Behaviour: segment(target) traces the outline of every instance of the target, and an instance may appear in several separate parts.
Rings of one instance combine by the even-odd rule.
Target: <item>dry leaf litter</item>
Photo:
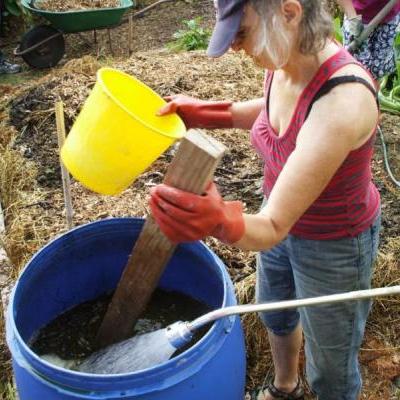
[[[61,12],[70,11],[78,11],[92,9],[113,8],[120,7],[121,1],[119,0],[40,0],[34,2],[34,6],[39,9],[49,11]]]

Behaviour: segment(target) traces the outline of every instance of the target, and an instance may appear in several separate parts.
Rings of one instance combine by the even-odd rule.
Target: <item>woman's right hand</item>
[[[204,128],[208,129],[229,128],[233,127],[232,113],[231,111],[232,101],[205,101],[180,94],[166,97],[168,103],[159,110],[157,115],[161,116],[176,113],[181,117],[187,129],[194,128]]]

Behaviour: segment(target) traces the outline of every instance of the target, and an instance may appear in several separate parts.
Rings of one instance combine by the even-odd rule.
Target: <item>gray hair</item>
[[[285,30],[282,17],[279,10],[282,4],[285,0],[249,0],[250,4],[260,17],[260,23],[259,36],[255,51],[259,54],[266,50],[277,68],[281,67],[287,63],[292,43],[292,38],[289,33]],[[302,6],[303,10],[303,16],[300,24],[298,41],[297,45],[299,50],[302,54],[315,54],[324,47],[326,41],[332,34],[333,26],[332,19],[325,6],[325,2],[320,0],[298,0]]]

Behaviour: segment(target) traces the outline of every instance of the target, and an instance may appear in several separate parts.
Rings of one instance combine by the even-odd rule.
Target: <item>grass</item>
[[[19,73],[15,74],[8,74],[0,75],[0,85],[12,85],[10,86],[20,85],[33,80],[38,79],[46,75],[50,71],[46,69],[40,70],[36,70],[32,69],[30,70],[25,70]]]
[[[17,400],[16,392],[14,386],[12,382],[8,382],[4,383],[0,383],[0,399],[7,400]]]

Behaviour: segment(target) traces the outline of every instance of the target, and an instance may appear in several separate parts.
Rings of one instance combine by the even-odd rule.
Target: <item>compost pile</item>
[[[7,174],[2,180],[10,185],[0,184],[0,194],[9,193],[5,207],[8,232],[4,242],[11,261],[17,269],[23,266],[27,259],[46,242],[66,230],[64,213],[54,115],[54,102],[60,98],[64,103],[67,129],[71,126],[95,80],[95,72],[100,66],[91,56],[68,63],[55,74],[42,79],[38,84],[24,89],[13,97],[9,94],[7,125],[3,130],[10,139],[10,144],[4,151],[10,161],[5,167]],[[263,72],[255,67],[251,61],[240,54],[229,53],[220,59],[209,60],[202,51],[176,54],[158,50],[138,53],[127,61],[112,65],[133,75],[163,96],[175,93],[182,93],[207,99],[245,100],[262,96]],[[365,381],[365,399],[395,399],[392,381],[400,375],[400,352],[397,348],[400,338],[400,304],[398,299],[386,299],[375,302],[361,356]],[[243,199],[247,211],[256,212],[262,200],[261,186],[262,168],[260,160],[250,146],[248,132],[236,129],[212,131],[212,135],[227,146],[228,151],[216,172],[216,181],[225,199]],[[122,194],[114,197],[104,197],[88,191],[77,182],[73,182],[72,191],[75,225],[107,217],[128,216],[145,216],[148,211],[147,201],[149,188],[161,181],[175,151],[173,147]],[[374,287],[394,284],[398,279],[400,256],[400,193],[388,178],[383,166],[381,147],[377,142],[374,166],[375,179],[383,198],[383,241],[374,278]],[[224,261],[236,286],[240,301],[245,303],[254,301],[255,261],[254,254],[226,247],[212,238],[206,242]],[[252,388],[262,383],[272,363],[265,333],[256,315],[248,315],[243,318],[246,334],[248,354],[248,387]],[[382,123],[391,155],[400,143],[399,118],[385,114]],[[15,164],[32,175],[28,188],[24,180],[29,175],[23,173],[15,177]],[[395,175],[400,175],[400,160],[392,155],[391,160]]]
[[[40,0],[34,2],[34,7],[42,10],[59,12],[72,11],[85,10],[90,9],[113,8],[119,7],[121,3],[120,0]]]
[[[112,297],[112,294],[100,296],[96,299],[82,303],[60,315],[40,330],[32,342],[30,347],[39,355],[53,354],[64,360],[82,359],[90,355],[96,350],[95,337],[99,330],[100,326]],[[185,321],[190,321],[212,310],[203,303],[197,301],[192,298],[177,292],[173,292],[156,289],[149,302],[144,313],[135,325],[132,336],[146,334],[156,330],[165,328],[175,322],[177,314]],[[180,348],[174,355],[179,354],[199,340],[207,332],[207,328],[196,332],[193,342]]]
[[[39,189],[36,193],[41,199],[32,199],[27,213],[31,216],[34,209],[39,208],[42,219],[53,212],[60,213],[62,209],[61,183],[54,111],[54,104],[59,98],[64,102],[67,131],[81,107],[95,81],[95,72],[99,65],[92,57],[85,57],[70,62],[58,73],[43,80],[40,84],[23,91],[10,101],[9,120],[17,132],[11,146],[37,167],[36,184]],[[231,53],[222,59],[210,62],[203,52],[195,52],[176,54],[160,51],[138,53],[128,61],[114,66],[131,74],[147,84],[162,96],[177,93],[182,93],[203,98],[242,100],[249,99],[262,95],[263,71],[254,68],[252,61],[240,55]],[[250,146],[248,132],[239,130],[225,131],[220,130],[212,134],[229,148],[216,173],[216,181],[226,199],[243,199],[249,211],[253,212],[258,209],[262,198],[261,185],[262,173],[260,161]],[[117,198],[101,197],[87,191],[78,183],[74,183],[73,188],[76,192],[75,201],[86,203],[85,210],[78,206],[75,211],[76,224],[107,216],[145,215],[147,211],[147,194],[150,187],[162,181],[163,175],[174,153],[174,148],[165,154],[123,194]],[[231,264],[234,281],[239,280],[254,271],[254,262],[251,257],[244,262],[238,252],[225,248],[231,256],[227,262]],[[49,228],[49,238],[61,227],[55,223],[55,229]],[[88,214],[88,207],[97,212],[95,216]],[[17,265],[21,261],[16,253]],[[27,222],[32,219],[27,215]]]

